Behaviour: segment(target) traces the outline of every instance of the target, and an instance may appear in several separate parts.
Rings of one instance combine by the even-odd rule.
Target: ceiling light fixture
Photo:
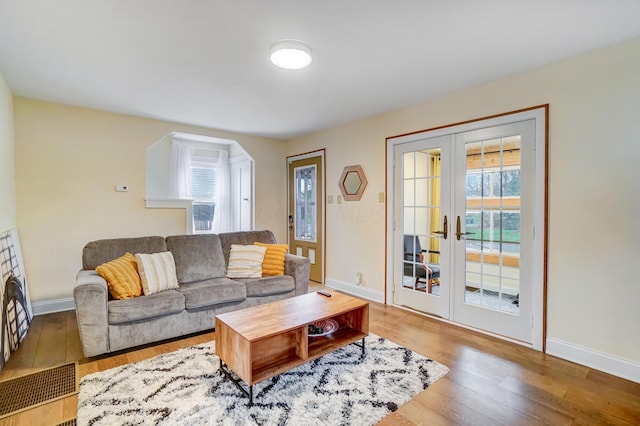
[[[301,41],[288,39],[286,40],[281,40],[274,44],[270,50],[270,58],[272,63],[279,67],[286,69],[300,69],[309,65],[312,60],[310,47]]]

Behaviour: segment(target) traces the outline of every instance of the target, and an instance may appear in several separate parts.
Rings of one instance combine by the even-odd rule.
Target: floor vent
[[[77,365],[75,362],[43,370],[30,374],[0,382],[0,418],[7,416],[72,395],[78,392],[78,383],[76,371]]]

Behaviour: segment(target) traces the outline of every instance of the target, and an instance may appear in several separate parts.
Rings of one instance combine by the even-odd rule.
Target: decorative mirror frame
[[[345,201],[359,201],[361,198],[366,187],[368,182],[361,166],[359,165],[354,165],[352,166],[346,166],[343,171],[339,181],[339,186],[342,194]],[[356,173],[360,180],[360,184],[355,192],[349,192],[345,186],[345,182],[347,178],[351,173]]]

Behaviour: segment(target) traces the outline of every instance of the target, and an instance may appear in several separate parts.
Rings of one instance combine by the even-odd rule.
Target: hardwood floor
[[[451,371],[431,387],[381,421],[379,425],[534,425],[538,424],[561,425],[640,425],[640,384],[628,381],[519,346],[444,323],[394,307],[370,302],[370,331],[447,365]],[[108,356],[86,359],[82,354],[74,310],[35,317],[27,337],[10,359],[0,375],[0,381],[20,376],[40,369],[78,360],[80,376],[214,339],[214,332],[208,332]],[[73,396],[0,420],[0,425],[55,425],[76,416],[77,397]]]

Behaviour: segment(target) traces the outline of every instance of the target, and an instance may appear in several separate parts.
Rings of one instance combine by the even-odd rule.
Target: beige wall
[[[640,341],[635,330],[640,322],[640,287],[636,263],[640,257],[640,220],[638,216],[640,193],[637,188],[640,174],[640,37],[629,41],[429,102],[387,113],[294,140],[289,146],[288,155],[323,148],[327,148],[327,195],[339,194],[337,184],[343,166],[361,163],[370,183],[361,201],[327,206],[327,278],[353,284],[355,271],[363,271],[366,288],[384,292],[385,228],[378,193],[384,190],[386,137],[543,104],[550,103],[548,292],[548,337],[634,361],[640,361]]]
[[[256,227],[273,229],[279,241],[286,241],[285,156],[326,148],[328,195],[339,195],[337,182],[344,166],[361,163],[370,182],[361,201],[327,205],[327,278],[353,284],[355,272],[363,272],[364,287],[383,293],[385,248],[384,206],[377,199],[385,187],[385,137],[542,104],[550,103],[548,336],[640,363],[640,340],[634,338],[634,329],[640,322],[640,287],[634,265],[640,257],[640,222],[637,218],[640,145],[640,39],[636,39],[439,99],[384,114],[297,139],[288,144],[278,141],[14,97],[12,114],[11,94],[0,77],[0,195],[6,205],[0,211],[0,226],[18,224],[33,302],[70,297],[83,245],[93,239],[152,234],[184,233],[184,213],[176,210],[150,210],[144,208],[144,148],[172,131],[191,132],[238,140],[256,160]],[[114,193],[115,183],[130,185],[129,193]],[[10,159],[15,148],[15,192]],[[14,208],[11,194],[17,194]]]
[[[77,271],[81,266],[81,249],[90,240],[119,237],[180,234],[185,232],[184,210],[145,208],[145,148],[172,131],[200,134],[237,140],[256,161],[256,228],[273,230],[280,241],[286,241],[285,197],[286,174],[283,151],[286,144],[281,141],[75,107],[16,97],[14,103],[17,225],[20,232],[26,271],[30,284],[31,299],[33,303],[71,297]],[[129,185],[129,192],[119,193],[114,190],[116,183]]]
[[[1,74],[0,77],[0,198],[1,202],[0,213],[0,232],[5,231],[15,226],[16,209],[15,204],[16,197],[15,188],[14,145],[14,129],[13,118],[12,95]]]

